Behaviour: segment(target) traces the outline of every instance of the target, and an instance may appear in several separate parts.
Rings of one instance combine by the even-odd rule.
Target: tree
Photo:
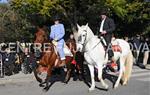
[[[2,42],[11,41],[22,40],[23,37],[27,39],[31,39],[31,36],[28,30],[27,31],[27,26],[30,24],[26,22],[26,20],[21,18],[15,11],[10,8],[8,4],[1,4],[0,7],[0,21],[1,25],[0,28],[1,35],[0,36],[0,41]]]
[[[51,20],[54,15],[56,14],[60,14],[64,20],[65,23],[67,27],[73,31],[77,30],[76,29],[76,23],[82,24],[88,22],[89,24],[93,29],[93,30],[97,32],[99,28],[99,24],[100,20],[99,15],[101,9],[105,7],[108,7],[110,14],[116,21],[117,26],[117,30],[115,31],[124,31],[123,33],[127,34],[127,33],[132,34],[132,35],[138,31],[138,32],[142,32],[146,29],[143,29],[149,25],[147,24],[150,17],[149,12],[149,4],[145,2],[143,2],[143,0],[96,0],[11,0],[10,5],[11,3],[12,8],[17,11],[17,13],[21,15],[21,17],[28,19],[28,21],[32,22],[33,24],[34,21],[33,21],[28,18],[33,18],[29,16],[38,15],[40,15],[35,17],[39,19],[35,20],[35,21],[39,21],[37,23],[43,23],[46,21]],[[121,33],[123,32],[116,32],[120,35],[123,34]],[[136,27],[137,25],[142,26],[140,27]],[[128,33],[132,31],[136,31],[131,33]]]
[[[144,2],[142,1],[144,0],[106,0],[106,7],[107,5],[114,16],[115,14],[115,18],[117,19],[119,27],[119,28],[117,29],[124,30],[123,36],[125,34],[129,34],[131,36],[137,33],[139,33],[143,34],[147,32],[144,32],[146,27],[148,27],[150,19],[150,3]]]
[[[90,17],[89,14],[92,13],[93,13],[93,15],[97,13],[96,11],[100,8],[101,8],[103,4],[98,0],[66,0],[12,0],[11,2],[12,8],[16,10],[21,14],[24,16],[27,14],[39,14],[43,16],[44,17],[48,18],[52,18],[54,14],[59,13],[63,15],[65,20],[67,21],[71,27],[72,31],[75,31],[75,27],[77,22],[83,22],[86,18]],[[101,4],[101,7],[97,7],[100,6]],[[103,1],[105,0],[100,0]]]

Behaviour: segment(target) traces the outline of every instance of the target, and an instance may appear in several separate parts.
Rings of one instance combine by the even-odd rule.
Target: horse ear
[[[74,38],[77,42],[78,40],[78,32],[73,32]]]
[[[77,23],[77,28],[80,29],[79,23],[78,25]]]
[[[77,26],[78,30],[77,30],[73,32],[74,37],[77,42],[78,40],[78,31],[81,27],[80,27],[78,23]]]
[[[86,27],[88,27],[88,23],[87,22]]]

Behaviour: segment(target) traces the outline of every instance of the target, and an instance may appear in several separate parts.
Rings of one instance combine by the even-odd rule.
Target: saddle
[[[63,48],[66,59],[66,61],[68,57],[73,57],[73,55],[70,50],[66,44],[65,42],[64,44],[64,48]],[[60,56],[56,48],[56,46],[54,46],[54,50],[57,56],[57,59],[55,61],[55,66],[58,66],[56,65],[60,63],[58,62],[62,62],[60,60]]]
[[[65,55],[66,56],[73,57],[73,55],[70,50],[66,44],[65,42],[64,44],[64,48],[63,48]],[[55,53],[59,56],[59,52],[58,54],[56,47],[54,46]]]

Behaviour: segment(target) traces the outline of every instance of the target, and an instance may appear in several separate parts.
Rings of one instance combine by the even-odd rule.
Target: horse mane
[[[95,40],[99,40],[99,38],[95,35],[94,34],[91,28],[87,25],[83,25],[80,27],[87,29],[85,30],[89,30],[87,31],[88,33],[90,36],[93,35],[92,39]],[[89,33],[90,33],[91,34],[89,34]]]
[[[47,27],[45,26],[39,27],[41,26],[37,26],[36,28],[35,37],[35,42],[37,43],[41,43],[50,42],[51,43],[49,40],[49,35],[48,37],[49,32],[48,34],[49,31]]]

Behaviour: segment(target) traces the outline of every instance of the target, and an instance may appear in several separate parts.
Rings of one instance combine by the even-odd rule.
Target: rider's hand
[[[57,41],[56,37],[54,40],[57,42]]]
[[[100,33],[102,34],[106,34],[108,32],[104,31],[102,32]]]
[[[57,42],[58,41],[54,40],[51,42],[56,46],[57,46]]]

